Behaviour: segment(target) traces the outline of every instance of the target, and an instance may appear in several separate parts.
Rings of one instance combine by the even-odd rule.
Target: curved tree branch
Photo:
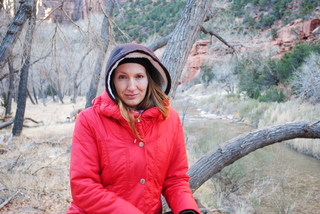
[[[161,38],[155,42],[150,45],[149,48],[153,51],[155,51],[160,48],[166,46],[164,45],[168,45],[167,44],[171,37],[172,37],[173,33],[170,33],[170,34],[162,38]]]
[[[220,145],[208,153],[191,166],[188,172],[190,176],[190,185],[192,190],[195,191],[204,183],[214,175],[219,172],[225,167],[233,163],[239,159],[256,150],[272,144],[296,138],[320,138],[320,121],[312,122],[303,122],[298,122],[285,123],[281,125],[273,126],[245,133]]]

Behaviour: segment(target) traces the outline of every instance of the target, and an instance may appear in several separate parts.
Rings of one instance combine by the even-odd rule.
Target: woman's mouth
[[[129,99],[134,99],[139,95],[137,94],[126,94],[126,97]]]

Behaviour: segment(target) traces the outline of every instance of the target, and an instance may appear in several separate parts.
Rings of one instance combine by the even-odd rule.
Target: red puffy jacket
[[[121,115],[117,106],[105,91],[101,96],[94,99],[93,106],[81,112],[77,118],[73,136],[70,173],[70,182],[73,201],[67,213],[95,213],[140,214],[144,213],[157,214],[162,212],[161,194],[165,197],[174,214],[187,209],[192,209],[198,212],[198,208],[195,202],[189,187],[187,171],[188,167],[183,130],[178,113],[171,107],[169,117],[165,119],[156,107],[149,109],[142,113],[140,121],[137,125],[137,130],[145,140],[139,140],[135,135]]]

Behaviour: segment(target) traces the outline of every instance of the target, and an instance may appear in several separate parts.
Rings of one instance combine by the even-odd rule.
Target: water
[[[246,170],[245,176],[243,182],[249,184],[251,189],[243,189],[239,191],[249,200],[252,196],[252,192],[261,192],[255,196],[260,197],[258,205],[253,206],[258,213],[320,213],[320,160],[297,152],[289,148],[285,145],[281,143],[277,143],[260,149],[249,154],[235,163],[245,166]],[[211,125],[214,123],[220,126],[228,127],[228,137],[220,139],[224,142],[238,135],[253,129],[252,127],[233,121],[229,116],[219,116],[211,114],[207,114],[193,108],[183,109],[181,105],[177,104],[175,108],[179,110],[186,130],[194,123],[202,131],[198,133],[198,142],[202,135],[201,132],[205,132],[205,128],[212,129]],[[213,145],[210,150],[216,146],[217,145]],[[214,134],[213,135],[217,134],[217,130]]]

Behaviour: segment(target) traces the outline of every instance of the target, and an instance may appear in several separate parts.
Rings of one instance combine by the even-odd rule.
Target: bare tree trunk
[[[13,95],[15,91],[14,82],[14,77],[15,77],[13,65],[12,61],[12,57],[9,57],[8,63],[9,71],[9,87],[7,95],[6,107],[5,114],[6,117],[11,115],[12,103]]]
[[[78,94],[78,90],[81,83],[84,79],[79,81],[78,83],[78,76],[82,73],[83,69],[82,70],[83,66],[83,63],[85,59],[89,54],[92,50],[93,49],[89,49],[86,53],[82,58],[80,62],[80,64],[78,68],[75,73],[74,77],[73,78],[73,94],[72,103],[76,103],[77,96]]]
[[[28,0],[24,1],[21,1],[22,4],[21,4],[18,12],[13,21],[10,25],[5,37],[2,42],[0,48],[0,72],[1,72],[8,60],[8,59],[21,32],[25,23],[29,17],[31,17],[32,12],[32,8],[31,4],[32,0]]]
[[[48,106],[46,104],[46,96],[44,92],[43,85],[43,83],[46,81],[44,80],[40,77],[40,88],[38,94],[39,92],[39,97],[43,98],[42,99],[42,102],[44,106]]]
[[[34,99],[35,99],[36,104],[38,104],[38,101],[36,91],[34,87],[32,87]]]
[[[161,60],[168,69],[171,75],[172,79],[172,87],[170,95],[172,97],[174,97],[177,89],[182,72],[187,60],[189,54],[200,32],[200,28],[209,13],[213,0],[188,0],[180,19],[179,20],[167,45]]]
[[[20,135],[22,131],[25,111],[26,106],[27,94],[27,86],[29,70],[30,66],[31,50],[32,45],[35,26],[36,20],[36,4],[37,0],[33,0],[32,15],[29,19],[27,32],[25,37],[24,48],[23,46],[25,60],[21,72],[19,86],[18,90],[18,94],[17,109],[15,117],[14,124],[12,132],[13,136],[18,136]]]
[[[28,89],[27,90],[27,95],[32,103],[33,104],[35,105],[36,104],[31,95]]]
[[[54,102],[56,102],[55,97],[55,92],[57,96],[61,103],[64,104],[63,97],[64,99],[64,92],[62,91],[60,82],[59,77],[59,72],[57,71],[56,72],[58,75],[58,77],[55,82],[52,78],[49,78],[48,82],[49,81],[51,85],[50,90],[51,88],[51,93],[53,97]]]
[[[104,62],[109,43],[110,38],[110,34],[109,30],[110,26],[109,17],[111,17],[113,13],[114,5],[114,0],[109,0],[106,7],[106,13],[103,20],[103,23],[100,36],[101,38],[101,48],[98,55],[95,66],[90,85],[89,90],[86,97],[86,103],[85,108],[87,108],[91,106],[92,105],[92,101],[96,96],[100,78],[100,76],[102,68],[102,63]]]
[[[242,134],[217,147],[208,153],[191,166],[188,172],[190,176],[190,185],[192,190],[196,191],[200,186],[214,175],[219,172],[225,167],[231,164],[250,153],[260,148],[276,143],[296,138],[320,138],[320,121],[315,122],[293,122],[265,128]]]

